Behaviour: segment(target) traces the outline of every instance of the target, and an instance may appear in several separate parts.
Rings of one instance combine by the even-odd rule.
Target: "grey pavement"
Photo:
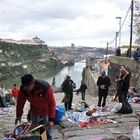
[[[114,114],[108,115],[103,117],[103,119],[111,119],[117,122],[117,123],[98,124],[90,126],[91,127],[81,127],[76,123],[74,123],[68,122],[66,118],[63,119],[59,124],[55,124],[55,125],[52,132],[53,136],[53,140],[94,140],[92,139],[96,136],[111,136],[116,137],[120,135],[124,135],[128,136],[133,140],[132,135],[134,128],[138,127],[138,120],[136,116],[136,113],[140,113],[140,104],[138,104],[132,103],[132,107],[134,108],[134,112],[131,114],[124,114],[126,115],[118,114]],[[3,137],[3,134],[10,131],[14,130],[15,126],[14,124],[15,118],[15,107],[14,105],[10,107],[10,111],[8,115],[0,116],[0,138]],[[85,100],[88,105],[92,105],[97,103],[97,97],[93,97],[92,95],[86,95],[86,100]],[[64,95],[63,93],[57,93],[55,94],[56,104],[59,105],[63,105],[63,103],[61,101]],[[27,121],[26,120],[26,116],[29,109],[29,103],[26,103],[26,105],[24,109],[24,113],[22,119],[23,122]],[[81,96],[74,95],[73,104],[73,106],[77,103],[81,101]],[[110,108],[112,107],[114,103],[111,100],[112,97],[108,96],[107,102],[107,106]]]

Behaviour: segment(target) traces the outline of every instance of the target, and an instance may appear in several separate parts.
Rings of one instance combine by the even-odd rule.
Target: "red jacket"
[[[16,115],[17,117],[21,117],[23,113],[23,110],[26,100],[28,100],[30,104],[30,109],[33,114],[37,115],[44,116],[48,115],[50,121],[53,121],[55,117],[55,108],[56,106],[54,97],[52,88],[51,87],[47,82],[40,80],[36,80],[35,82],[35,86],[31,93],[26,93],[21,85],[20,90],[20,91],[17,102]]]
[[[13,87],[12,90],[12,95],[15,97],[17,97],[19,93],[19,88],[17,87]]]

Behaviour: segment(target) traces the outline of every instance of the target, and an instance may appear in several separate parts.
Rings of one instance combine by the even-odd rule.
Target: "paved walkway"
[[[127,114],[123,115],[117,114],[108,115],[101,118],[104,119],[111,119],[117,122],[118,123],[113,123],[101,124],[93,125],[89,127],[81,127],[77,124],[69,122],[65,119],[58,125],[55,125],[53,129],[53,139],[56,140],[94,140],[92,139],[96,136],[115,136],[121,135],[123,134],[128,136],[133,140],[132,137],[132,132],[134,128],[138,126],[138,119],[137,119],[135,114],[138,113],[140,113],[140,104],[135,104],[133,103],[132,105],[134,109],[134,110],[133,114]],[[15,117],[15,106],[11,106],[10,108],[10,112],[8,115],[4,115],[3,118],[0,114],[0,137],[2,137],[2,134],[6,132],[12,131],[15,127],[14,123]],[[86,102],[90,105],[96,104],[98,99],[90,95],[86,95]],[[61,101],[63,97],[64,94],[62,93],[56,93],[55,96],[57,105],[63,105],[63,103]],[[29,105],[27,102],[25,109],[24,110],[23,121],[26,121],[26,115],[28,111]],[[74,95],[74,98],[73,103],[75,104],[81,101],[81,96]],[[108,97],[107,102],[107,106],[110,107],[113,105],[113,102],[111,102],[111,97]]]

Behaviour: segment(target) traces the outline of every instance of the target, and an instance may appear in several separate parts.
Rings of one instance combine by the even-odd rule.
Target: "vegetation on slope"
[[[0,40],[0,77],[1,79],[15,76],[20,75],[21,75],[28,72],[29,73],[34,72],[43,71],[47,69],[54,68],[58,67],[56,68],[62,67],[63,64],[58,60],[56,56],[54,56],[52,52],[50,52],[47,46],[48,45],[28,45],[30,44],[25,45],[21,44],[17,44],[2,42]]]

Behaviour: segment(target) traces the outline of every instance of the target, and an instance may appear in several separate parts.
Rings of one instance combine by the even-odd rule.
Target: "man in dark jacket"
[[[21,82],[20,91],[18,97],[16,111],[16,117],[15,124],[18,124],[16,123],[21,122],[21,118],[23,113],[23,109],[26,102],[26,100],[28,100],[30,104],[31,118],[32,123],[35,124],[39,124],[40,118],[41,117],[43,121],[43,123],[46,127],[47,131],[47,136],[48,140],[52,140],[51,133],[51,127],[52,127],[54,123],[55,113],[55,101],[52,88],[51,87],[48,83],[42,80],[35,79],[31,74],[26,74],[22,77],[21,78]]]
[[[101,107],[101,101],[102,103],[102,108],[103,106],[104,108],[106,104],[106,100],[108,93],[109,87],[111,86],[111,82],[109,77],[105,75],[105,71],[102,71],[101,74],[101,76],[99,76],[97,81],[98,91],[98,98],[99,96],[98,102],[98,106]],[[102,97],[103,99],[103,103],[102,101]]]
[[[65,111],[66,110],[71,110],[72,108],[70,107],[72,107],[73,93],[73,89],[77,88],[76,87],[76,85],[73,81],[72,79],[71,81],[71,77],[68,75],[67,75],[65,80],[64,81],[61,86],[62,89],[65,93],[65,97],[67,98],[64,98],[68,100],[64,100]]]

